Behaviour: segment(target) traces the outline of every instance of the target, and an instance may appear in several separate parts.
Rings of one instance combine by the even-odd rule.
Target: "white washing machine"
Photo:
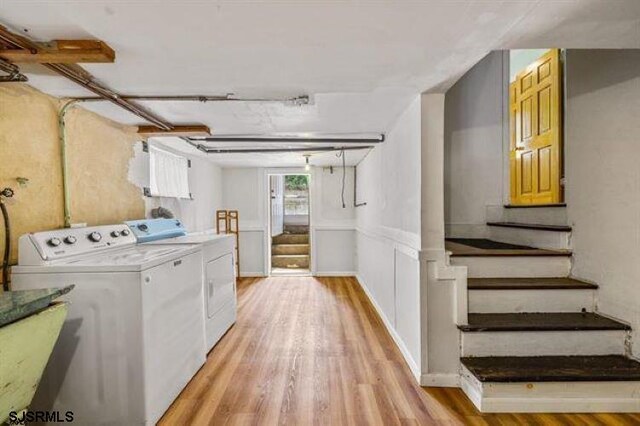
[[[43,377],[31,409],[44,410],[72,411],[76,422],[83,424],[155,424],[184,387],[203,364],[206,356],[202,298],[202,254],[198,245],[138,245],[129,227],[120,225],[67,229],[24,235],[19,240],[19,265],[13,268],[12,281],[15,290],[56,287],[75,283],[75,289],[63,297],[70,302],[68,315]]]
[[[148,244],[163,244],[167,245],[196,244],[202,247],[203,263],[203,292],[207,349],[211,350],[220,339],[235,322],[237,315],[235,261],[235,239],[232,235],[218,234],[212,231],[193,233],[187,233],[181,222],[175,219],[151,219],[147,220],[131,221],[126,223],[136,235],[139,243]]]

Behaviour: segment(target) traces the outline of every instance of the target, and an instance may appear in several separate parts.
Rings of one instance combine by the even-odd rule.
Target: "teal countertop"
[[[53,300],[67,293],[73,289],[75,285],[70,285],[65,287],[44,289],[11,291],[0,293],[0,327],[25,317],[48,306]]]

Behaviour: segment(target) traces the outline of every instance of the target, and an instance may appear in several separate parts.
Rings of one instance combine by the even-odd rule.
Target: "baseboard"
[[[449,374],[431,373],[422,374],[420,381],[421,386],[430,387],[460,387],[460,374]]]
[[[265,277],[268,275],[265,275],[263,271],[254,272],[248,271],[245,272],[243,271],[240,272],[240,277],[243,278],[256,278]]]
[[[358,274],[354,271],[316,271],[313,276],[324,277],[354,277]]]
[[[417,382],[420,384],[422,375],[417,363],[415,362],[403,341],[397,333],[391,323],[382,310],[369,291],[366,285],[360,276],[357,273],[355,276],[358,283],[372,304],[395,343],[399,349],[408,366]]]

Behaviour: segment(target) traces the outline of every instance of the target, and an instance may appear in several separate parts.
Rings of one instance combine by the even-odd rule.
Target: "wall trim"
[[[420,249],[413,245],[412,244],[416,242],[414,237],[413,241],[409,241],[405,238],[399,240],[392,236],[386,235],[380,232],[359,227],[356,227],[356,231],[368,237],[377,239],[388,244],[392,245],[394,249],[401,252],[414,259],[419,260],[420,258]],[[410,234],[400,230],[401,233]],[[391,229],[390,227],[385,229]]]
[[[421,382],[421,372],[418,365],[412,357],[409,351],[403,341],[394,328],[391,323],[373,297],[368,288],[359,274],[355,275],[356,280],[380,317],[386,329],[394,341],[400,351],[412,374],[418,383],[419,385]]]
[[[420,382],[420,386],[431,387],[460,387],[460,374],[452,374],[430,373],[426,373],[421,375]]]
[[[315,275],[313,276],[322,277],[356,277],[358,272],[354,271],[316,271]]]
[[[263,271],[240,271],[240,277],[243,278],[258,278],[267,277],[267,275],[265,275]]]
[[[317,225],[312,225],[311,229],[314,231],[353,231],[357,230],[356,226],[351,224],[321,224]]]

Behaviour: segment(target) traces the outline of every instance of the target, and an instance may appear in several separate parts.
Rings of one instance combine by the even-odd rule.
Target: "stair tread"
[[[301,246],[308,247],[309,245],[309,243],[273,243],[272,246]]]
[[[481,382],[547,382],[598,381],[640,381],[640,362],[618,355],[609,355],[605,356],[547,356],[525,357],[467,357],[461,358],[461,363]]]
[[[555,225],[537,224],[514,222],[487,222],[487,226],[492,226],[514,228],[527,229],[548,231],[561,232],[570,232],[572,228],[566,225]]]
[[[504,204],[503,207],[508,209],[523,208],[528,208],[526,209],[533,208],[566,208],[566,203],[550,203],[546,204]]]
[[[275,258],[292,258],[305,257],[309,257],[309,255],[307,254],[275,254],[270,257]]]
[[[540,249],[524,246],[502,243],[485,239],[457,239],[451,238],[445,240],[445,246],[446,250],[450,251],[452,257],[486,257],[509,256],[532,257],[544,256],[551,257],[561,256],[566,257],[571,256],[571,250],[558,250]],[[477,246],[469,245],[473,244]]]
[[[583,312],[569,313],[548,313],[487,313],[477,314],[469,313],[468,318],[468,325],[459,325],[459,329],[465,332],[519,331],[567,331],[590,330],[630,330],[630,326],[594,313]]]
[[[556,278],[468,278],[468,290],[520,290],[543,289],[597,289],[598,285],[567,277],[560,277]]]

